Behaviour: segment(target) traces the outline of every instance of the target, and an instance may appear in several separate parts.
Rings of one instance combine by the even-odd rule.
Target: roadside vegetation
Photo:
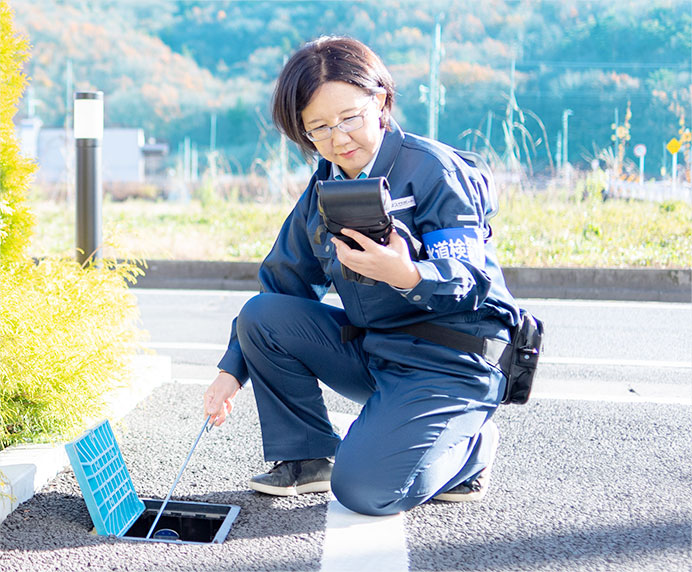
[[[600,196],[589,195],[568,197],[532,195],[505,197],[501,200],[500,212],[493,225],[500,262],[506,266],[539,267],[649,268],[692,268],[692,206],[683,202],[661,202],[611,200],[603,202]]]
[[[16,443],[72,437],[83,430],[85,422],[97,418],[104,405],[104,397],[111,389],[127,385],[131,378],[130,359],[138,342],[142,341],[144,333],[135,327],[138,310],[135,297],[128,290],[125,280],[133,280],[139,271],[136,266],[105,261],[103,266],[83,268],[70,259],[47,259],[36,265],[29,263],[11,265],[0,272],[0,289],[3,301],[0,311],[0,420],[0,449]]]
[[[495,244],[503,266],[553,267],[686,268],[692,266],[692,208],[687,203],[611,200],[603,201],[599,194],[541,192],[537,193],[501,193],[500,213],[492,222]],[[117,244],[121,255],[129,258],[195,260],[260,261],[269,251],[284,219],[293,205],[286,199],[260,202],[218,201],[212,203],[195,200],[183,203],[135,199],[121,202],[105,201],[103,214],[104,234],[109,242]],[[74,251],[74,206],[68,202],[36,200],[31,208],[40,222],[29,249],[33,256],[72,256]]]
[[[35,265],[27,250],[35,220],[27,197],[31,172],[35,167],[20,154],[12,120],[26,82],[21,66],[28,56],[27,42],[14,32],[11,10],[5,2],[0,2],[0,63],[2,95],[0,99],[0,292],[3,300],[0,306],[0,449],[18,443],[68,438],[83,430],[85,421],[98,416],[106,392],[129,381],[131,358],[145,334],[137,327],[139,316],[135,297],[128,289],[128,281],[133,283],[140,270],[133,264],[104,259],[99,265],[80,266],[71,259],[50,257]]]

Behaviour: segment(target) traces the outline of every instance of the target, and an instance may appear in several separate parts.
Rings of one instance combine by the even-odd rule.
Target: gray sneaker
[[[250,480],[249,485],[251,489],[267,494],[279,496],[295,496],[299,494],[329,492],[331,488],[331,477],[333,466],[333,460],[326,458],[297,461],[285,461],[277,462],[269,472],[254,476]]]
[[[473,478],[468,480],[445,492],[439,494],[432,498],[436,500],[452,502],[463,502],[478,501],[482,500],[488,490],[492,466],[495,456],[499,440],[499,432],[494,422],[491,420],[486,423],[487,428],[482,437],[490,440],[490,461],[489,465]]]

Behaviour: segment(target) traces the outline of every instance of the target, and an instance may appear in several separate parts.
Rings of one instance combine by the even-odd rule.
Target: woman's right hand
[[[211,416],[211,420],[215,426],[220,426],[225,421],[226,417],[231,411],[233,406],[232,401],[242,386],[235,377],[229,373],[224,371],[220,371],[216,378],[208,387],[204,395],[204,407],[206,416]]]

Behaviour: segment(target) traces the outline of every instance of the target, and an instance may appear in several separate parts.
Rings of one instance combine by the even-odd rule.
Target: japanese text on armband
[[[429,259],[450,258],[467,261],[477,267],[483,268],[485,264],[484,242],[481,229],[477,227],[460,227],[458,228],[447,228],[423,234],[423,241]]]

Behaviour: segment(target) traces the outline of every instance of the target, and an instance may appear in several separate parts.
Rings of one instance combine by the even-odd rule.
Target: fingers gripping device
[[[388,212],[391,207],[391,200],[388,183],[385,177],[361,179],[318,181],[317,186],[319,211],[327,231],[347,244],[351,249],[364,250],[357,242],[341,233],[343,227],[356,230],[379,244],[387,245],[393,228],[393,218]],[[372,286],[376,281],[355,272],[342,264],[342,274],[345,279]]]

